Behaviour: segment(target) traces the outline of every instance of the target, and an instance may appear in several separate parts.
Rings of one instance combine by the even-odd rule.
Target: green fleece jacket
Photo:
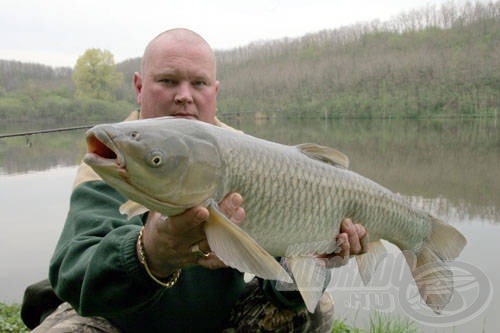
[[[174,287],[167,289],[153,282],[140,263],[136,254],[136,243],[144,217],[136,217],[129,220],[119,213],[118,208],[126,199],[100,179],[78,182],[72,193],[69,214],[51,261],[49,277],[57,295],[71,304],[81,315],[105,317],[125,332],[216,332],[221,330],[244,287],[244,281],[240,272],[229,268],[210,270],[198,266],[184,269],[178,281]],[[285,298],[268,284],[264,289],[268,296],[287,305],[296,306],[302,303],[297,296]]]

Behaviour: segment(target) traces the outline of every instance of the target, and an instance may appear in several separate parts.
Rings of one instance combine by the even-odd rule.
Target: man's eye
[[[160,79],[159,82],[160,82],[167,85],[175,85],[176,81],[175,83],[175,80],[171,79]]]
[[[202,87],[206,85],[205,81],[199,80],[198,81],[194,81],[193,84],[193,86],[198,87]]]

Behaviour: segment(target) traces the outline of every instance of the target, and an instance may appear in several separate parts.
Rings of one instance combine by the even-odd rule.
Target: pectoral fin
[[[298,289],[309,312],[313,313],[324,291],[326,268],[324,262],[320,260],[317,260],[313,257],[294,257],[292,258],[288,258],[288,266],[292,274]]]
[[[149,209],[138,203],[134,201],[130,200],[128,200],[128,201],[121,205],[119,209],[119,210],[121,214],[125,214],[127,215],[129,220],[135,216],[140,215],[145,213],[150,210]]]
[[[211,202],[207,208],[210,214],[205,226],[205,231],[210,248],[226,265],[237,269],[242,272],[248,272],[265,279],[281,281],[291,283],[292,279],[275,258],[272,256],[244,231],[228,219],[218,208],[216,202]]]

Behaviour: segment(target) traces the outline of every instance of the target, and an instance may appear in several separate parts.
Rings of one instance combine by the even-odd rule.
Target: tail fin
[[[448,268],[446,262],[455,259],[460,253],[466,244],[466,239],[460,232],[453,227],[437,219],[432,217],[432,231],[430,237],[424,244],[421,252],[416,256],[405,253],[406,259],[410,267],[421,297],[434,312],[439,313],[449,302],[453,294],[453,274]]]

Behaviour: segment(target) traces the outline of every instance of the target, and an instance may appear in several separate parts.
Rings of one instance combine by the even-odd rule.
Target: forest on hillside
[[[403,13],[387,22],[372,21],[306,35],[302,37],[256,42],[246,46],[226,51],[216,51],[218,78],[221,82],[218,104],[220,114],[251,114],[257,116],[330,117],[397,118],[476,116],[496,116],[500,102],[500,1],[468,3],[457,7],[452,1],[440,6],[431,5]],[[135,58],[116,64],[116,71],[122,73],[120,85],[110,92],[111,98],[103,100],[77,94],[71,68],[54,68],[42,65],[0,60],[0,121],[34,121],[49,120],[73,124],[120,120],[126,112],[136,107],[131,79],[134,72],[139,70],[140,58]]]

